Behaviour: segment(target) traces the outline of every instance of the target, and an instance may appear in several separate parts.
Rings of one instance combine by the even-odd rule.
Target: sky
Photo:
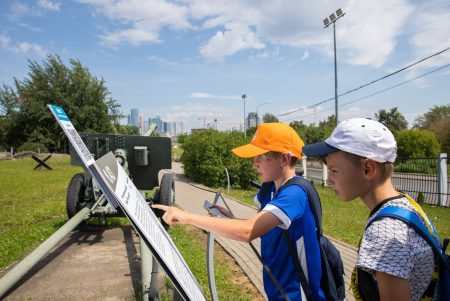
[[[284,122],[300,120],[307,124],[318,123],[335,112],[333,26],[324,28],[323,20],[339,8],[346,14],[336,21],[336,46],[338,85],[338,93],[341,94],[366,84],[413,63],[450,47],[450,0],[408,0],[296,0],[68,0],[64,1],[48,0],[0,0],[0,83],[12,87],[15,79],[28,79],[29,61],[44,62],[48,54],[58,55],[66,65],[70,59],[77,59],[94,75],[103,78],[112,98],[120,102],[122,114],[129,114],[131,108],[138,108],[145,119],[159,115],[167,122],[183,122],[185,131],[216,122],[219,129],[224,130],[242,127],[245,112],[271,113]],[[437,105],[450,105],[450,49],[395,75],[338,98],[339,121],[354,117],[374,118],[376,112],[397,107],[412,127],[415,119]]]

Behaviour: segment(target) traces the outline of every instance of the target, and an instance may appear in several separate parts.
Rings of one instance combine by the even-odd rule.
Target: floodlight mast
[[[333,24],[333,29],[334,51],[334,63],[335,83],[335,124],[337,125],[339,121],[338,116],[338,91],[337,70],[337,65],[336,44],[336,34],[335,25],[336,21],[345,15],[341,9],[339,8],[335,13],[329,14],[331,15],[323,20],[324,26],[324,28],[326,28]]]

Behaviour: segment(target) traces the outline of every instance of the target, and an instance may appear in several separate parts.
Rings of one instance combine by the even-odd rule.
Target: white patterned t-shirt
[[[433,251],[430,245],[413,229],[400,220],[386,217],[373,222],[365,231],[359,249],[356,266],[371,273],[375,271],[383,272],[397,277],[409,280],[411,292],[412,300],[419,300],[422,295],[430,283],[435,265]],[[390,200],[384,204],[369,218],[368,223],[372,220],[378,211],[389,206],[397,206],[409,210],[415,211],[414,208],[405,197],[401,196]]]

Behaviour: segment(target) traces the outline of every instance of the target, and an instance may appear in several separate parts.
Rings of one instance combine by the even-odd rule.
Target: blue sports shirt
[[[255,202],[260,210],[267,211],[273,214],[282,221],[282,224],[261,236],[261,255],[264,261],[269,267],[275,277],[291,300],[301,300],[301,290],[300,281],[297,276],[283,233],[283,229],[287,229],[294,246],[299,257],[300,263],[307,279],[315,300],[325,300],[324,294],[320,287],[321,269],[320,251],[317,239],[315,221],[309,206],[306,193],[299,185],[292,185],[285,188],[281,188],[274,194],[275,186],[274,183],[263,199],[263,193],[261,189],[255,198]],[[263,279],[265,292],[269,300],[285,300],[267,273],[263,269]]]

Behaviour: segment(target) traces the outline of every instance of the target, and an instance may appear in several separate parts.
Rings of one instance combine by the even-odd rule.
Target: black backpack
[[[345,299],[345,295],[344,268],[342,259],[339,252],[329,239],[323,235],[322,222],[322,210],[320,198],[314,186],[307,180],[300,176],[295,176],[287,181],[285,184],[280,187],[280,190],[292,185],[297,185],[303,188],[307,193],[309,205],[316,223],[316,232],[319,244],[321,259],[322,274],[321,281],[321,287],[324,292],[327,301],[332,301],[336,300],[340,301]],[[290,238],[287,230],[284,230],[284,237],[286,242],[304,293],[308,300],[314,300],[304,273],[301,267],[300,262],[295,250],[294,244]],[[261,185],[261,190],[263,199],[272,186],[273,182],[266,182]]]

